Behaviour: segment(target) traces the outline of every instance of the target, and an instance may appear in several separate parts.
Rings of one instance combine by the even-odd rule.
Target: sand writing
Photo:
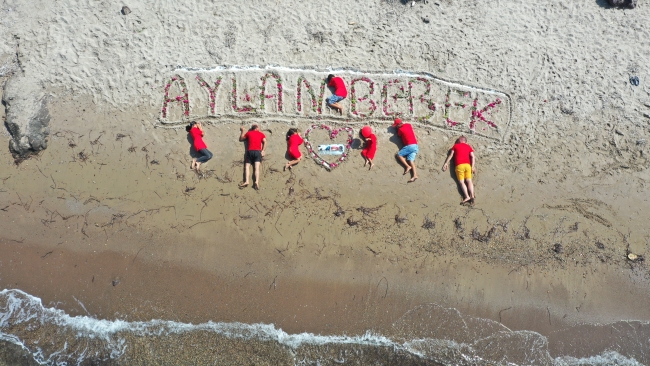
[[[354,130],[350,127],[335,128],[324,124],[313,125],[305,131],[304,144],[307,149],[310,156],[320,165],[321,165],[328,170],[331,170],[337,167],[346,160],[353,141],[353,136]],[[343,131],[347,132],[347,139],[345,147],[341,156],[334,161],[328,161],[321,157],[315,149],[314,149],[310,140],[310,134],[312,130],[322,129],[327,131],[331,140],[337,138],[339,133]]]
[[[181,111],[183,116],[189,116],[190,111],[189,106],[189,99],[187,87],[185,82],[183,78],[177,75],[172,77],[167,83],[164,90],[164,100],[161,112],[162,117],[166,118],[168,114],[168,108],[171,103],[177,102],[180,106]],[[181,94],[173,98],[169,98],[169,91],[172,85],[177,82],[181,92]]]
[[[353,71],[332,71],[322,72],[311,70],[267,67],[263,68],[233,68],[204,69],[177,69],[165,84],[159,121],[166,125],[178,125],[199,119],[225,120],[240,119],[285,120],[293,119],[324,120],[335,123],[361,123],[389,121],[397,117],[427,126],[455,130],[462,133],[473,133],[501,141],[510,122],[511,101],[507,94],[493,90],[479,88],[443,80],[426,73],[365,73]],[[348,97],[341,102],[345,109],[344,116],[339,115],[326,106],[326,100],[333,92],[326,84],[326,78],[329,73],[342,77],[348,87]]]

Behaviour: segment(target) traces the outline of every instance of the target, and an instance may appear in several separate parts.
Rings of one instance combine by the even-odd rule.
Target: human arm
[[[246,140],[245,136],[246,134],[245,130],[245,126],[241,126],[240,129],[241,134],[239,138],[239,141],[244,141]]]
[[[267,141],[266,138],[263,138],[262,141],[262,147],[261,154],[263,158],[265,156],[265,152],[266,142]]]
[[[197,127],[201,132],[201,136],[204,136],[204,131],[201,123],[199,122],[198,122],[195,124]]]
[[[476,174],[475,157],[474,152],[471,152],[470,154],[470,158],[471,164],[470,162],[472,169],[472,173],[475,174]]]
[[[452,149],[449,154],[444,164],[443,163],[442,171],[446,171],[448,169],[448,165],[452,158],[453,158],[454,154],[454,150]]]

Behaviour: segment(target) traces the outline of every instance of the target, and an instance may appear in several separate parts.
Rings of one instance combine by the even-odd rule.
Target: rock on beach
[[[47,104],[47,97],[43,90],[35,83],[23,76],[14,76],[6,82],[4,90],[3,98],[6,108],[6,125],[12,137],[9,144],[10,150],[14,156],[23,158],[47,148],[48,137],[50,132],[49,128],[50,116]]]
[[[609,5],[619,7],[626,7],[632,9],[636,7],[637,5],[637,0],[608,0]]]

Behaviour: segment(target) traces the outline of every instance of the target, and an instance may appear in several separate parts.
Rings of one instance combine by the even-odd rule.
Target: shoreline
[[[369,331],[390,335],[393,324],[408,311],[428,303],[458,309],[462,314],[497,321],[513,330],[531,330],[548,337],[573,326],[607,324],[623,320],[648,322],[650,312],[642,307],[620,307],[620,300],[626,297],[642,304],[649,299],[642,286],[646,282],[643,273],[621,273],[606,265],[591,269],[587,274],[582,267],[549,272],[539,268],[524,268],[487,264],[470,258],[438,257],[416,270],[406,271],[373,259],[358,260],[353,268],[332,271],[336,258],[323,259],[304,268],[305,258],[298,257],[286,262],[278,255],[269,263],[233,263],[207,270],[151,248],[127,252],[101,251],[97,252],[69,250],[67,246],[32,245],[1,240],[0,245],[2,253],[12,253],[1,260],[3,274],[11,273],[10,279],[0,278],[0,287],[20,289],[43,299],[44,305],[61,308],[71,315],[91,315],[100,319],[142,321],[165,319],[194,324],[212,321],[273,324],[290,333],[298,333],[362,335]],[[244,262],[252,257],[239,254],[232,255]],[[274,256],[269,252],[259,255]]]
[[[172,0],[146,7],[134,2],[125,11],[117,5],[13,1],[1,3],[0,35],[8,41],[0,45],[1,116],[5,125],[0,141],[19,153],[40,151],[26,159],[0,147],[0,289],[19,289],[72,316],[143,322],[158,319],[196,324],[212,321],[270,324],[291,334],[362,335],[369,331],[408,343],[423,354],[449,346],[473,344],[495,353],[481,353],[494,363],[511,362],[506,349],[531,351],[514,363],[562,363],[547,356],[598,357],[610,350],[649,364],[650,301],[650,229],[648,136],[650,132],[650,28],[650,6],[617,10],[595,0],[527,2],[507,0],[491,3],[470,0],[334,2],[329,7],[292,0],[240,3]],[[347,160],[328,163],[311,158],[303,146],[303,160],[291,171],[285,171],[287,128],[296,127],[306,133],[314,122],[336,125],[336,134],[314,127],[307,135],[311,146],[352,142]],[[238,348],[241,352],[231,363],[277,351],[278,360],[290,360],[294,351],[260,340],[214,342],[198,333],[158,337],[157,352],[178,341],[205,345],[205,364],[216,362],[208,350]],[[453,170],[440,171],[449,149],[460,134],[467,135],[477,157],[476,205],[463,207]],[[269,143],[261,167],[261,190],[237,188],[243,172],[244,144],[238,141],[240,125],[257,120]],[[397,112],[407,114],[418,138],[418,181],[409,184],[394,156],[402,142],[382,120]],[[214,156],[198,174],[190,170],[192,143],[179,124],[204,114],[205,142]],[[334,116],[321,102],[330,93],[321,81],[331,70],[341,70],[349,90],[345,117]],[[299,350],[306,359],[339,360],[339,355],[369,352],[381,359],[391,347],[371,350],[327,345]],[[374,169],[364,169],[356,130],[370,121],[378,140]],[[127,362],[148,364],[147,337],[133,340]],[[243,64],[276,66],[259,69],[182,70],[179,65],[193,65],[200,69]],[[68,328],[60,339],[28,339],[37,348],[42,344],[67,345]],[[30,330],[10,322],[2,325],[0,332]],[[44,338],[61,330],[53,326],[40,329]],[[421,71],[424,80],[394,70]],[[168,364],[188,364],[188,355],[178,358]],[[348,70],[378,70],[359,75]]]
[[[220,323],[271,324],[289,334],[309,333],[325,336],[362,336],[368,333],[398,339],[428,335],[443,339],[458,337],[455,327],[429,332],[427,322],[443,321],[432,317],[420,325],[422,333],[402,333],[400,324],[427,308],[458,311],[460,316],[491,320],[515,331],[534,331],[547,338],[550,357],[569,356],[580,358],[605,353],[611,345],[601,344],[599,336],[590,333],[609,327],[621,327],[621,319],[639,320],[639,331],[650,332],[650,312],[640,307],[620,307],[620,300],[630,292],[637,303],[650,299],[648,291],[638,288],[645,278],[638,278],[632,283],[624,276],[614,276],[610,268],[599,268],[583,278],[581,271],[564,270],[550,274],[530,268],[523,271],[461,258],[437,258],[431,267],[414,274],[388,268],[377,272],[377,263],[351,271],[328,271],[324,268],[336,263],[326,262],[305,273],[297,263],[280,262],[277,269],[269,273],[253,265],[246,269],[236,266],[229,270],[216,269],[212,271],[198,270],[190,264],[173,264],[157,255],[151,257],[145,252],[136,257],[131,254],[107,251],[96,253],[77,252],[58,247],[7,243],[3,240],[0,245],[3,255],[0,266],[5,274],[0,280],[0,288],[18,288],[42,299],[44,306],[61,309],[71,316],[89,316],[98,319],[146,322],[154,319],[169,320],[187,324]],[[580,338],[583,347],[576,349],[566,345]]]

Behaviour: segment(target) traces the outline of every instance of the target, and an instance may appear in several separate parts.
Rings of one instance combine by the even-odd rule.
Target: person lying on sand
[[[259,131],[259,126],[257,123],[253,123],[250,129],[245,133],[245,125],[240,127],[241,134],[239,140],[247,142],[247,147],[245,153],[244,181],[238,185],[243,188],[249,185],[249,176],[251,163],[254,165],[254,181],[253,188],[257,190],[259,187],[260,166],[262,159],[265,155],[266,139],[265,135]]]
[[[327,98],[327,105],[332,108],[338,111],[343,116],[343,107],[340,102],[347,97],[347,91],[344,80],[342,78],[329,74],[327,78],[327,87],[334,87],[334,94]]]
[[[287,153],[290,161],[285,164],[284,170],[289,169],[291,170],[293,166],[299,163],[301,159],[301,153],[299,147],[304,141],[300,135],[300,131],[296,128],[290,128],[287,134]]]
[[[405,175],[411,171],[411,179],[407,182],[411,183],[418,179],[416,168],[414,161],[419,150],[416,137],[412,127],[409,123],[403,123],[401,119],[395,118],[393,125],[397,131],[398,136],[402,138],[403,146],[396,155],[397,158],[405,168],[403,175]]]
[[[455,144],[451,149],[447,158],[442,168],[443,172],[447,170],[449,162],[454,158],[455,164],[455,173],[464,196],[461,204],[468,203],[466,202],[474,203],[475,198],[472,180],[472,174],[476,173],[474,149],[468,144],[465,135],[458,138]]]
[[[206,145],[203,140],[204,133],[201,122],[192,122],[186,126],[186,130],[192,138],[194,147],[195,149],[201,156],[192,160],[191,168],[199,172],[201,164],[206,162],[212,158],[213,154],[208,150]]]
[[[364,144],[363,149],[361,153],[364,159],[364,167],[370,163],[369,171],[374,165],[373,160],[376,152],[377,146],[377,140],[375,134],[373,134],[370,126],[364,126],[360,132],[361,138]]]

